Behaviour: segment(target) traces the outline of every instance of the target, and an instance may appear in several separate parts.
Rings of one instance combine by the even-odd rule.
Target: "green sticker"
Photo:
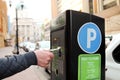
[[[78,58],[78,80],[101,80],[101,55],[99,54],[80,54]]]

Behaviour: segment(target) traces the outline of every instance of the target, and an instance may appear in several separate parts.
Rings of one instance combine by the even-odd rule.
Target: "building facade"
[[[45,34],[44,32],[45,36],[45,40],[49,41],[50,39],[50,20],[48,19],[47,18],[44,22],[44,28],[45,32],[44,30]]]
[[[7,14],[7,6],[5,1],[1,0],[0,1],[0,48],[5,46],[5,40],[7,33],[8,26],[7,28],[8,24],[8,22],[7,24],[8,20],[7,17],[8,19]]]
[[[52,18],[54,18],[63,12],[68,9],[72,9],[73,10],[85,12],[99,16],[105,18],[105,28],[106,34],[110,34],[119,33],[120,31],[120,26],[119,28],[120,24],[120,0],[52,0]]]
[[[98,6],[99,9],[97,13],[95,13],[95,14],[104,18],[105,18],[105,26],[106,34],[109,34],[107,35],[112,34],[120,33],[120,26],[119,28],[120,24],[120,0],[100,0],[102,1],[98,2],[99,8]]]
[[[61,13],[68,9],[76,10],[80,11],[81,10],[81,6],[82,6],[81,0],[75,0],[77,1],[73,0],[52,0],[51,3],[52,1],[51,5],[52,3],[52,18],[54,18]]]
[[[39,39],[40,37],[41,36],[37,33],[40,33],[39,29],[40,31],[40,28],[36,25],[36,21],[35,23],[34,20],[31,18],[18,18],[18,34],[19,42],[25,41],[29,41],[33,42]],[[12,23],[12,27],[11,25],[12,29],[11,33],[14,37],[14,41],[15,40],[16,32],[16,19],[14,19]]]

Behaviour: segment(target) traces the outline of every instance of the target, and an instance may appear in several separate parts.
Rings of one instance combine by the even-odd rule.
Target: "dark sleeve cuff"
[[[37,65],[37,60],[36,56],[34,52],[29,52],[25,54],[26,60],[28,65]]]

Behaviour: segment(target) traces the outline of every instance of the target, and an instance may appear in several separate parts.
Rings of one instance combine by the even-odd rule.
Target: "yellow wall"
[[[8,27],[7,29],[8,24],[7,13],[7,6],[5,2],[6,1],[0,0],[0,48],[6,46],[4,45],[5,43],[4,44],[5,36],[7,35],[7,31]]]

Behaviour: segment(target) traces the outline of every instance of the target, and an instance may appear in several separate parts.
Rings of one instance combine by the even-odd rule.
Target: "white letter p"
[[[96,31],[92,28],[88,28],[87,31],[87,48],[90,48],[91,46],[91,42],[95,40],[96,38]],[[92,35],[92,36],[91,37],[91,35]]]

